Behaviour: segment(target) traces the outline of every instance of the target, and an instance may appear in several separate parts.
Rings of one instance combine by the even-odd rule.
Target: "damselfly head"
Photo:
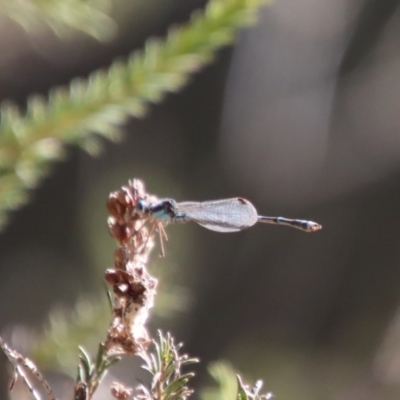
[[[139,199],[136,204],[135,206],[135,210],[138,214],[142,215],[148,212],[149,207],[146,201],[142,199]]]

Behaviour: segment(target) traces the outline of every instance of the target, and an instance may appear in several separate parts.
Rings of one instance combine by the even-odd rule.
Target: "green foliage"
[[[0,0],[0,12],[6,15],[18,23],[28,31],[36,31],[41,29],[45,24],[55,31],[58,35],[63,36],[70,33],[70,28],[82,31],[94,37],[99,40],[109,40],[115,35],[117,28],[115,23],[107,14],[110,7],[110,0],[17,0]]]
[[[34,340],[32,350],[30,356],[43,366],[50,367],[56,366],[68,373],[72,373],[76,366],[76,360],[78,344],[87,347],[91,350],[96,350],[90,346],[100,341],[104,335],[104,329],[109,323],[111,309],[108,300],[105,295],[100,298],[92,299],[82,299],[78,301],[74,311],[59,309],[53,310],[49,317],[49,322],[43,333]]]
[[[238,388],[236,373],[233,369],[227,362],[220,362],[215,362],[209,365],[208,369],[210,374],[214,379],[218,385],[217,387],[209,387],[202,390],[201,395],[202,400],[234,400],[237,394]]]
[[[208,388],[202,391],[201,396],[203,400],[267,400],[273,397],[272,393],[260,394],[259,392],[262,386],[263,382],[259,379],[252,388],[244,384],[240,376],[236,374],[232,367],[227,362],[214,362],[209,367],[209,371],[218,384],[218,388]]]
[[[121,357],[113,355],[107,355],[103,344],[101,342],[94,362],[92,362],[90,356],[83,347],[79,347],[79,361],[77,377],[77,385],[83,386],[87,392],[89,399],[96,390],[107,370],[120,361]]]
[[[151,388],[147,389],[142,384],[139,389],[143,397],[150,398],[156,400],[185,400],[193,391],[186,385],[194,375],[194,372],[182,373],[182,368],[198,362],[198,359],[179,354],[182,344],[175,345],[173,337],[168,333],[164,336],[160,330],[158,333],[158,341],[153,340],[153,351],[143,351],[140,355],[145,361],[143,368],[152,374],[152,381]]]
[[[78,346],[82,345],[94,352],[93,343],[97,343],[104,337],[104,327],[108,325],[112,308],[112,294],[108,291],[105,297],[103,292],[99,295],[79,299],[73,309],[56,308],[50,313],[48,322],[44,330],[32,340],[32,347],[29,356],[43,366],[50,368],[56,367],[71,375],[76,366],[76,357]],[[158,293],[157,302],[162,305],[154,308],[154,314],[166,319],[183,308],[182,304],[188,303],[187,295],[183,289],[166,283],[163,291]]]
[[[165,40],[149,39],[146,43],[144,50],[135,52],[130,56],[127,62],[115,61],[108,70],[99,70],[92,73],[88,79],[74,79],[68,88],[60,87],[52,90],[47,100],[39,96],[32,96],[28,101],[26,114],[22,115],[15,106],[5,103],[0,106],[0,223],[5,223],[7,211],[17,208],[27,201],[27,190],[36,186],[49,170],[50,162],[63,158],[65,145],[79,145],[90,153],[97,154],[100,148],[99,136],[114,141],[120,138],[119,126],[124,123],[129,116],[141,117],[145,115],[148,103],[159,103],[168,92],[176,92],[186,84],[191,74],[212,61],[214,52],[221,47],[233,41],[235,29],[253,22],[258,7],[267,0],[211,0],[204,12],[195,12],[186,26],[179,28],[171,28]]]
[[[142,367],[151,374],[152,378],[151,384],[149,388],[142,384],[137,387],[135,399],[142,400],[184,400],[194,391],[188,387],[187,384],[195,374],[191,372],[183,374],[182,369],[190,364],[197,363],[198,360],[179,353],[182,345],[176,345],[170,334],[163,335],[159,330],[157,340],[153,340],[149,348],[143,348],[138,355],[146,362]],[[79,392],[84,391],[88,399],[92,397],[106,371],[121,360],[120,356],[107,354],[107,349],[100,343],[95,361],[92,361],[90,356],[84,349],[80,347],[78,372],[76,384],[76,388],[79,388]]]

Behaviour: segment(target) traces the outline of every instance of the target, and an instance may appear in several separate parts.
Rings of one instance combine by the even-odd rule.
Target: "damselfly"
[[[153,202],[141,199],[136,203],[136,212],[141,216],[150,218],[161,225],[165,225],[169,223],[184,223],[192,221],[210,230],[221,232],[233,232],[242,230],[250,227],[258,222],[271,224],[288,226],[299,229],[306,232],[315,232],[323,227],[317,223],[312,221],[297,219],[290,219],[282,217],[277,217],[259,216],[253,204],[241,197],[234,198],[199,202],[177,202],[172,199],[163,199]]]

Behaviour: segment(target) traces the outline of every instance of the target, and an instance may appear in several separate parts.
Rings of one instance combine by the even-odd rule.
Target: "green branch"
[[[93,72],[88,79],[74,79],[68,88],[54,88],[46,101],[43,97],[34,96],[29,99],[26,115],[21,115],[17,108],[9,104],[1,104],[0,109],[0,223],[5,221],[6,211],[16,208],[27,201],[27,190],[34,187],[47,172],[51,161],[59,160],[63,156],[64,144],[79,145],[92,154],[99,150],[99,136],[114,140],[119,138],[118,126],[124,123],[129,116],[141,117],[146,113],[147,103],[159,103],[168,92],[177,92],[185,85],[191,74],[212,61],[214,52],[223,46],[232,42],[235,30],[254,21],[257,9],[265,0],[211,0],[204,12],[195,12],[186,26],[179,28],[171,28],[165,40],[149,39],[146,43],[144,50],[134,52],[126,62],[115,61],[108,70],[101,70]]]

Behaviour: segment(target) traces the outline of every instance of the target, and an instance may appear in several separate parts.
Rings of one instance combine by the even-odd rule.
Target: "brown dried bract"
[[[127,388],[120,383],[118,382],[114,382],[111,387],[111,392],[112,396],[118,400],[127,400],[132,395],[133,389],[129,388]]]

